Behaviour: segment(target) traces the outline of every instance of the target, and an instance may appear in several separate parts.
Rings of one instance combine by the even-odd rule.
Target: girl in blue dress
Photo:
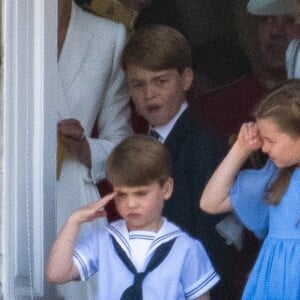
[[[259,255],[245,287],[242,299],[247,300],[271,300],[300,300],[300,294],[300,81],[290,81],[270,94],[259,103],[254,113],[255,122],[244,123],[241,127],[237,140],[207,184],[200,200],[200,207],[209,213],[219,213],[234,210],[241,221],[261,239],[264,239]],[[244,163],[253,151],[260,149],[268,155],[269,159],[265,166],[259,170],[240,170]]]

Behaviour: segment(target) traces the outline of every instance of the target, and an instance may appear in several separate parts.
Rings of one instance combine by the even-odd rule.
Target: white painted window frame
[[[1,208],[2,219],[1,230],[3,264],[1,274],[3,299],[52,299],[52,288],[44,279],[44,266],[45,260],[55,235],[54,213],[55,209],[54,195],[55,179],[55,140],[56,126],[54,122],[54,111],[51,104],[56,96],[57,85],[56,68],[56,24],[57,0],[2,0],[2,26],[4,59],[3,60],[3,138],[4,142],[3,153],[3,186]]]

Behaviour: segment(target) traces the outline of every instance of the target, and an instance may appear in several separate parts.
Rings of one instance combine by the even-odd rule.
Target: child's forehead
[[[130,79],[137,79],[141,78],[142,79],[145,77],[150,78],[154,78],[164,76],[169,76],[174,74],[179,73],[177,69],[173,68],[168,69],[154,70],[149,69],[142,66],[132,65],[128,65],[127,70],[127,77]]]
[[[144,185],[131,186],[123,184],[117,184],[113,185],[114,191],[117,192],[136,192],[142,190],[150,189],[159,188],[160,186],[158,181],[153,181],[153,182],[142,184]]]

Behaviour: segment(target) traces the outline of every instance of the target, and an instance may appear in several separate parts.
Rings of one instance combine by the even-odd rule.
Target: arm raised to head
[[[75,211],[67,220],[63,228],[57,237],[50,252],[46,267],[45,274],[47,280],[53,283],[60,284],[66,283],[79,278],[79,272],[73,261],[73,251],[75,246],[75,242],[78,235],[81,224],[92,221],[106,214],[103,208],[115,195],[114,192],[97,201],[89,204]]]
[[[208,213],[215,214],[227,212],[232,210],[230,198],[230,190],[235,180],[236,175],[252,152],[262,147],[262,141],[256,124],[252,122],[242,124],[236,143],[234,144],[224,159],[215,171],[205,187],[200,199],[200,208]]]

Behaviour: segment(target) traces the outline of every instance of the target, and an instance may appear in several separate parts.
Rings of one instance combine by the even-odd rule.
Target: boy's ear
[[[186,91],[190,89],[188,88],[190,88],[193,81],[194,76],[193,71],[191,68],[187,68],[183,71],[182,75],[183,85],[183,90]]]
[[[173,190],[173,184],[174,186],[173,179],[170,177],[169,177],[162,187],[164,195],[164,199],[167,200],[171,197]]]

